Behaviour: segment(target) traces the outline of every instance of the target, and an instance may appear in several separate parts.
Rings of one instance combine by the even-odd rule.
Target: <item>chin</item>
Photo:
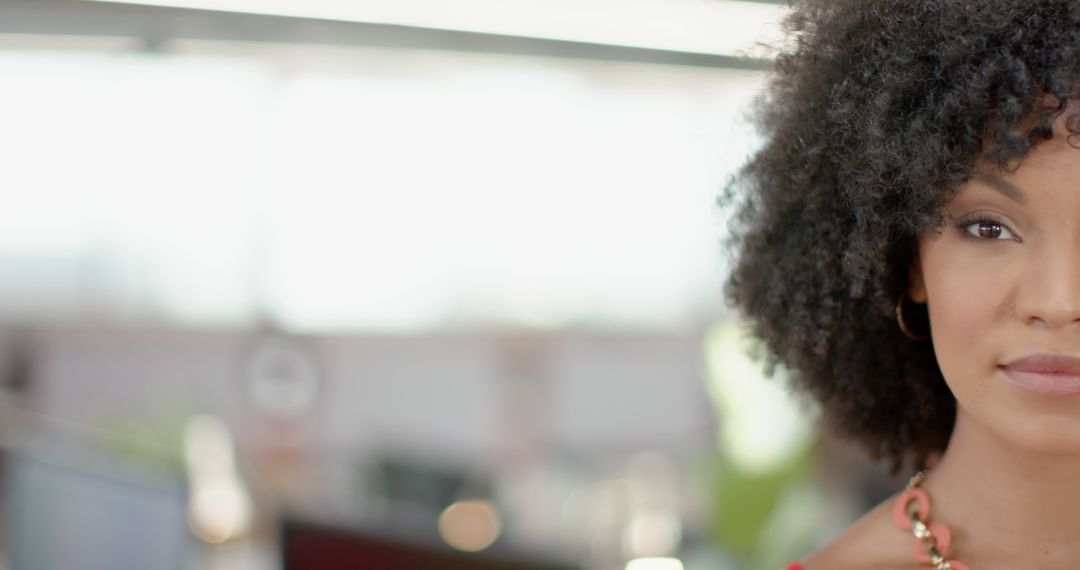
[[[1080,415],[1041,414],[1034,418],[1013,417],[1003,425],[999,421],[995,427],[998,435],[1020,450],[1042,455],[1065,456],[1073,456],[1080,459]]]

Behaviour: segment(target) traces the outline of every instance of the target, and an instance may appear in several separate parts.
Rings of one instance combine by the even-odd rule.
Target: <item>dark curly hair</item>
[[[768,351],[770,367],[781,364],[790,370],[794,382],[821,403],[827,423],[862,442],[874,457],[888,459],[894,472],[907,464],[920,468],[930,454],[944,450],[953,428],[957,404],[944,382],[930,343],[909,341],[898,328],[894,307],[907,289],[920,235],[940,229],[943,205],[978,164],[1007,171],[1016,167],[1033,146],[1052,137],[1052,124],[1080,94],[1080,6],[1077,0],[797,0],[785,22],[789,42],[777,57],[775,74],[754,109],[765,143],[728,186],[720,202],[739,201],[731,226],[736,257],[726,290],[729,300],[747,317]],[[1066,122],[1073,140],[1080,131],[1075,115]],[[926,309],[908,301],[904,316]]]

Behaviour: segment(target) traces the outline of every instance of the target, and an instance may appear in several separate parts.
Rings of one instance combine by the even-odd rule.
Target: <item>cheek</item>
[[[939,247],[925,247],[922,259],[934,347],[944,376],[952,384],[967,373],[983,368],[982,364],[992,361],[992,355],[987,352],[996,329],[995,324],[1007,318],[1011,287],[1006,264],[1000,259],[990,260],[970,255],[958,255],[954,244],[943,243]]]
[[[969,328],[979,326],[979,323],[993,319],[1002,301],[1004,291],[973,273],[964,273],[957,271],[947,272],[932,284],[928,283],[928,305],[931,316],[934,336],[943,335],[948,336],[973,332]]]

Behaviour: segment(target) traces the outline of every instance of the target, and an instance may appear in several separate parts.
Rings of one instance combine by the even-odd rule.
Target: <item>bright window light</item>
[[[684,570],[683,564],[678,558],[660,557],[653,557],[651,558],[640,558],[632,560],[626,565],[625,570]]]
[[[0,94],[0,150],[7,159],[0,175],[6,207],[0,213],[0,317],[95,315],[189,323],[242,324],[266,315],[290,330],[314,332],[370,330],[399,331],[496,324],[549,328],[568,326],[682,326],[715,315],[722,269],[716,192],[758,140],[740,112],[759,90],[765,76],[759,72],[471,53],[331,47],[246,45],[177,41],[166,54],[0,51],[0,75],[10,80]]]
[[[371,0],[360,2],[349,0],[93,0],[101,2],[154,5],[171,7],[385,24],[638,47],[696,53],[729,55],[750,54],[764,55],[760,43],[776,43],[780,39],[779,22],[789,9],[781,4],[727,0],[461,0],[451,2],[436,0]]]

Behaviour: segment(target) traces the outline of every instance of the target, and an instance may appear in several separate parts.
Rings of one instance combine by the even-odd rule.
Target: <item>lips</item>
[[[1064,396],[1080,394],[1080,359],[1066,356],[1045,354],[1031,356],[1014,361],[999,367],[1012,383],[1024,389],[1041,395],[1054,396]]]

